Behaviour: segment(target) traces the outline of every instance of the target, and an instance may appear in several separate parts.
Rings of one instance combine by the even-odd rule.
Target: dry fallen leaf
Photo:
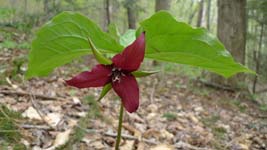
[[[22,113],[22,116],[30,119],[42,120],[41,116],[39,114],[36,109],[34,109],[31,105],[27,110]]]
[[[172,146],[164,144],[163,144],[156,146],[150,149],[151,150],[174,150],[174,148]]]
[[[120,146],[120,150],[132,150],[134,146],[134,142],[136,141],[130,140],[126,140],[124,144]]]
[[[91,146],[95,149],[98,150],[106,148],[105,147],[102,143],[101,141],[95,141],[91,143],[90,146]]]
[[[72,97],[73,103],[76,105],[81,105],[81,102],[79,98],[77,97]]]
[[[174,135],[167,131],[168,130],[163,129],[159,132],[161,133],[161,138],[165,139],[169,141],[172,141],[174,137]]]
[[[51,113],[47,114],[44,118],[48,124],[52,126],[52,127],[56,127],[59,122],[60,122],[61,118],[61,114],[57,113]]]
[[[45,150],[53,150],[62,145],[63,145],[68,142],[70,133],[71,133],[71,129],[65,131],[64,132],[58,133],[54,142],[53,146]]]

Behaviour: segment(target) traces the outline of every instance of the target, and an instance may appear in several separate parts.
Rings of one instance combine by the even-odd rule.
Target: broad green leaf
[[[100,94],[100,97],[96,100],[99,101],[110,91],[112,87],[111,83],[109,83],[105,85],[102,90]]]
[[[120,35],[119,31],[117,27],[114,23],[110,23],[112,24],[109,24],[108,28],[108,32],[110,36],[114,38],[118,43],[119,41]]]
[[[111,65],[112,63],[112,61],[104,56],[95,46],[92,41],[90,37],[88,37],[88,41],[93,54],[98,62],[98,63],[106,65]]]
[[[127,30],[122,36],[121,36],[119,41],[121,45],[125,47],[129,45],[136,39],[135,35],[136,31],[132,29]]]
[[[193,28],[187,24],[180,22],[176,21],[170,14],[164,11],[160,11],[141,23],[146,35],[146,57],[152,59],[183,64],[186,64],[200,67],[219,74],[225,77],[229,77],[239,72],[244,72],[255,73],[238,63],[236,63],[230,54],[218,39],[210,34],[206,29],[200,28]]]
[[[144,33],[144,31],[141,25],[136,31],[135,36],[136,38],[140,36],[143,31]]]
[[[135,71],[131,73],[133,76],[138,77],[144,77],[160,72],[158,71]]]
[[[69,62],[78,57],[91,53],[88,42],[87,38],[90,37],[96,48],[103,52],[120,52],[123,48],[120,44],[115,41],[108,33],[104,33],[95,23],[91,21],[86,17],[78,13],[64,12],[54,17],[50,22],[49,22],[42,27],[37,33],[36,37],[32,43],[32,48],[30,52],[28,69],[27,74],[28,78],[35,76],[45,76],[49,74],[54,68],[60,66]]]

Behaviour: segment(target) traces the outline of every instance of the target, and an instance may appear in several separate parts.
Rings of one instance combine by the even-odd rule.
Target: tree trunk
[[[126,0],[126,1],[125,5],[124,5],[127,11],[128,27],[130,29],[135,29],[136,27],[136,1],[132,0]]]
[[[208,0],[207,5],[206,13],[207,17],[207,19],[206,26],[209,31],[210,29],[210,12],[211,4],[211,0]]]
[[[229,50],[232,55],[236,61],[242,64],[244,64],[245,60],[245,56],[246,34],[246,0],[218,0],[218,21],[217,32],[219,39],[225,46],[227,50]],[[229,86],[233,88],[240,88],[241,82],[243,82],[244,84],[245,77],[243,74],[239,74],[227,80],[217,75],[213,74],[211,76],[211,82],[223,85]]]
[[[28,1],[26,0],[24,0],[24,20],[27,14],[27,9]]]
[[[170,2],[172,1],[168,0],[156,0],[155,9],[156,12],[162,10],[169,10],[170,8]]]
[[[192,11],[191,9],[191,14],[189,15],[188,24],[192,24],[193,19],[196,13],[197,13],[198,7],[195,7]],[[194,5],[194,0],[192,0],[190,5],[191,7],[192,9]]]
[[[205,0],[201,0],[199,3],[199,7],[198,16],[197,23],[197,27],[200,27],[202,22],[203,15],[204,1]]]
[[[259,73],[261,58],[261,54],[262,44],[263,38],[264,28],[264,24],[262,23],[261,25],[260,36],[258,48],[257,53],[255,50],[254,53],[255,69],[256,73]],[[252,90],[254,94],[256,91],[256,87],[258,79],[258,76],[255,76],[253,82],[253,88]]]
[[[44,4],[43,2],[44,8],[44,12],[45,14],[48,13],[49,7],[48,3],[49,5],[48,0],[44,0]]]
[[[105,10],[106,14],[106,25],[108,26],[110,23],[110,0],[105,0],[105,8],[106,12]]]

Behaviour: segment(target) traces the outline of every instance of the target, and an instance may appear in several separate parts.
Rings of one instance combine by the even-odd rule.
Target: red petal
[[[126,75],[128,76],[121,76],[120,81],[115,81],[117,82],[112,83],[112,86],[114,90],[118,95],[121,99],[123,104],[127,111],[131,113],[136,111],[138,109],[139,103],[139,90],[137,82],[134,76],[130,75]]]
[[[114,56],[112,60],[115,66],[115,67],[120,68],[124,70],[130,71],[134,71],[138,69],[140,66],[140,65],[144,58],[145,48],[145,35],[143,32],[132,44],[125,48],[123,52]]]
[[[109,66],[101,65],[97,65],[90,71],[86,71],[79,74],[71,79],[66,81],[67,84],[71,86],[73,86],[79,88],[99,87],[103,86],[110,81],[111,68]]]

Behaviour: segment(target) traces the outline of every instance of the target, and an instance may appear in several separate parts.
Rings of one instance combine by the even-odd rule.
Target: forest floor
[[[27,53],[27,46],[15,46],[10,48],[0,47],[0,122],[0,149],[14,149],[19,150],[24,149],[45,150],[61,149],[102,150],[114,148],[120,101],[112,90],[99,102],[95,102],[102,89],[96,88],[79,90],[65,85],[64,81],[82,70],[86,70],[96,63],[93,58],[88,56],[57,69],[48,77],[26,80],[23,75],[26,69]],[[136,113],[125,113],[122,133],[121,150],[170,150],[175,149],[190,150],[267,150],[267,112],[260,110],[256,102],[244,97],[241,92],[229,92],[206,87],[187,75],[163,71],[157,74],[147,77],[138,79],[140,91],[140,106]],[[21,45],[24,39],[15,35],[16,40]],[[149,62],[145,62],[142,69],[149,70]],[[0,44],[4,40],[0,38]]]

